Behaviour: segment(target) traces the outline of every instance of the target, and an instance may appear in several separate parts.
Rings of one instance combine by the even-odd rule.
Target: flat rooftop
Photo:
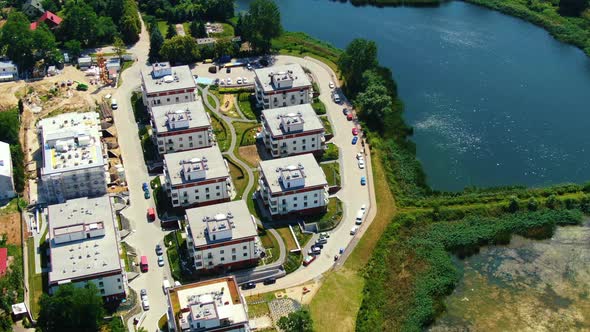
[[[185,183],[198,182],[225,177],[229,177],[229,173],[221,152],[217,146],[210,147],[194,150],[165,154],[164,157],[166,172],[172,185],[177,185]]]
[[[111,200],[107,195],[96,198],[77,198],[61,204],[49,205],[48,210],[48,223],[49,227],[48,238],[50,242],[51,268],[49,275],[49,282],[58,282],[113,271],[122,270],[118,247],[118,241],[115,226],[115,213],[111,204]],[[101,226],[104,230],[104,235],[61,243],[55,243],[55,237],[65,234],[99,229]]]
[[[293,89],[311,87],[311,83],[307,75],[299,64],[289,64],[285,65],[275,66],[255,69],[255,75],[257,80],[259,81],[264,92],[279,91],[285,89]],[[273,83],[273,78],[280,80],[293,80],[292,84],[287,88],[278,88]]]
[[[259,166],[263,174],[268,187],[272,193],[278,193],[286,191],[318,186],[323,186],[327,185],[326,177],[322,169],[317,162],[312,154],[303,154],[284,158],[261,161]],[[304,182],[304,187],[297,187],[287,188],[280,179],[285,176],[302,177]]]
[[[151,72],[155,69],[142,71],[142,75],[146,93],[151,94],[165,91],[196,88],[196,83],[188,65],[169,67],[168,63],[166,68],[170,69],[170,75],[166,75],[162,77],[154,77]],[[165,65],[166,63],[161,64]]]
[[[273,109],[267,109],[262,111],[262,113],[272,136],[279,136],[295,132],[304,132],[324,129],[323,125],[310,104],[302,104],[300,105],[289,106]],[[289,123],[301,123],[302,130],[288,132]]]
[[[3,176],[7,177],[12,178],[13,174],[12,173],[12,164],[11,157],[10,146],[8,143],[2,142],[0,140],[0,175]]]
[[[155,106],[151,108],[152,116],[155,128],[157,133],[167,132],[192,128],[210,127],[210,120],[204,108],[202,101],[200,99],[193,102],[176,104],[161,106]]]
[[[188,324],[192,321],[207,320],[211,319],[228,320],[231,324],[244,323],[248,323],[248,317],[245,306],[234,277],[230,276],[170,288],[168,294],[168,301],[174,315],[178,329],[183,330],[181,326]]]
[[[187,209],[185,213],[190,227],[195,247],[213,243],[217,243],[225,241],[253,237],[257,236],[257,230],[254,222],[246,204],[243,200],[229,202],[195,208]],[[211,234],[218,232],[230,231],[228,237],[217,237],[217,240],[213,240]]]
[[[38,123],[38,127],[41,132],[44,164],[43,163],[42,174],[47,175],[61,172],[98,166],[103,168],[105,161],[102,151],[99,114],[95,112],[88,112],[84,113],[65,113],[54,117],[43,119]]]

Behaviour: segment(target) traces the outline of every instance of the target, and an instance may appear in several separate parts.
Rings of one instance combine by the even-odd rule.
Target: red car
[[[352,112],[349,112],[346,116],[348,121],[352,121],[353,120],[353,116]]]
[[[358,135],[358,130],[355,126],[352,130],[352,134],[355,136]]]

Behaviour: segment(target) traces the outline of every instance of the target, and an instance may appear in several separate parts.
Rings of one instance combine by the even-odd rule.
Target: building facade
[[[95,198],[81,198],[70,200],[62,204],[49,205],[47,219],[49,229],[48,235],[50,258],[50,270],[48,274],[48,280],[50,293],[54,293],[60,285],[72,283],[77,287],[83,287],[89,283],[95,284],[101,294],[107,301],[121,299],[126,296],[126,277],[123,263],[120,257],[122,253],[116,223],[116,217],[111,198],[106,196]]]
[[[259,183],[259,196],[272,217],[290,214],[307,214],[320,213],[326,210],[329,199],[328,186],[323,170],[318,164],[312,154],[307,154],[278,159],[261,161],[259,167],[260,174]]]
[[[16,195],[13,178],[13,170],[12,166],[11,153],[9,144],[4,142],[0,142],[0,200],[6,200],[14,198]]]
[[[0,81],[12,81],[17,79],[18,77],[18,69],[16,65],[11,61],[0,61]]]
[[[205,110],[201,100],[197,100],[192,102],[161,106],[154,106],[151,110],[151,119],[154,138],[160,154],[170,153],[182,151],[198,149],[211,146],[215,143],[209,116]]]
[[[273,157],[283,157],[293,155],[309,153],[319,154],[322,153],[325,147],[325,131],[321,121],[316,114],[310,104],[304,104],[268,110],[263,110],[261,119],[262,125],[263,141],[267,149]]]
[[[159,106],[192,102],[196,100],[196,82],[188,66],[177,66],[173,67],[167,62],[157,63],[152,64],[152,70],[149,72],[142,71],[141,79],[142,83],[142,96],[144,105],[150,109],[154,106]]]
[[[312,85],[307,75],[299,64],[290,64],[288,65],[276,66],[258,69],[255,70],[255,94],[258,105],[265,109],[270,109],[302,104],[311,103],[312,99]]]
[[[168,308],[167,312],[168,320],[168,329],[172,332],[205,332],[247,332],[251,331],[249,324],[247,304],[239,289],[234,276],[228,276],[170,288],[167,293]]]
[[[69,113],[61,114],[55,117],[43,119],[38,124],[38,130],[41,136],[43,159],[43,166],[40,171],[41,175],[41,184],[43,191],[43,200],[49,203],[60,203],[66,200],[81,197],[94,197],[106,194],[106,190],[108,175],[106,154],[101,141],[99,114],[95,112]]]
[[[165,188],[168,196],[171,200],[173,206],[185,208],[215,204],[230,201],[233,189],[233,187],[229,173],[229,169],[218,148],[217,146],[195,150],[164,154],[164,164]]]
[[[194,262],[194,267],[197,272],[218,271],[223,272],[249,266],[256,266],[261,254],[264,250],[258,240],[256,223],[244,200],[235,201],[185,210],[188,223],[187,231],[187,246]]]

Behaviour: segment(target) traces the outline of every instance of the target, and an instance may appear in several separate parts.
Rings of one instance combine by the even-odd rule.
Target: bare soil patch
[[[21,245],[21,219],[19,213],[14,213],[0,216],[0,234],[7,234],[7,243],[15,245]]]
[[[253,167],[257,166],[260,160],[260,157],[258,153],[258,150],[256,145],[248,145],[250,146],[246,146],[240,147],[238,149],[238,153],[241,159],[245,161],[248,164]]]

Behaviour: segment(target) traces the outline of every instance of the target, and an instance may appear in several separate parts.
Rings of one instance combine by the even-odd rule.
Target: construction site
[[[107,155],[109,172],[111,176],[108,188],[108,192],[118,192],[126,190],[125,182],[119,178],[122,162],[117,139],[117,132],[113,122],[112,111],[110,105],[110,95],[114,92],[120,67],[108,69],[108,61],[99,53],[93,60],[94,65],[84,70],[78,69],[74,66],[66,66],[61,70],[53,72],[41,79],[26,81],[22,80],[4,83],[0,84],[0,111],[16,107],[21,99],[23,109],[19,134],[20,141],[23,148],[25,158],[24,162],[27,182],[23,195],[27,201],[34,203],[38,201],[38,169],[43,166],[42,152],[40,148],[40,138],[36,127],[38,122],[42,119],[56,116],[63,113],[96,111],[100,114],[101,139]]]

